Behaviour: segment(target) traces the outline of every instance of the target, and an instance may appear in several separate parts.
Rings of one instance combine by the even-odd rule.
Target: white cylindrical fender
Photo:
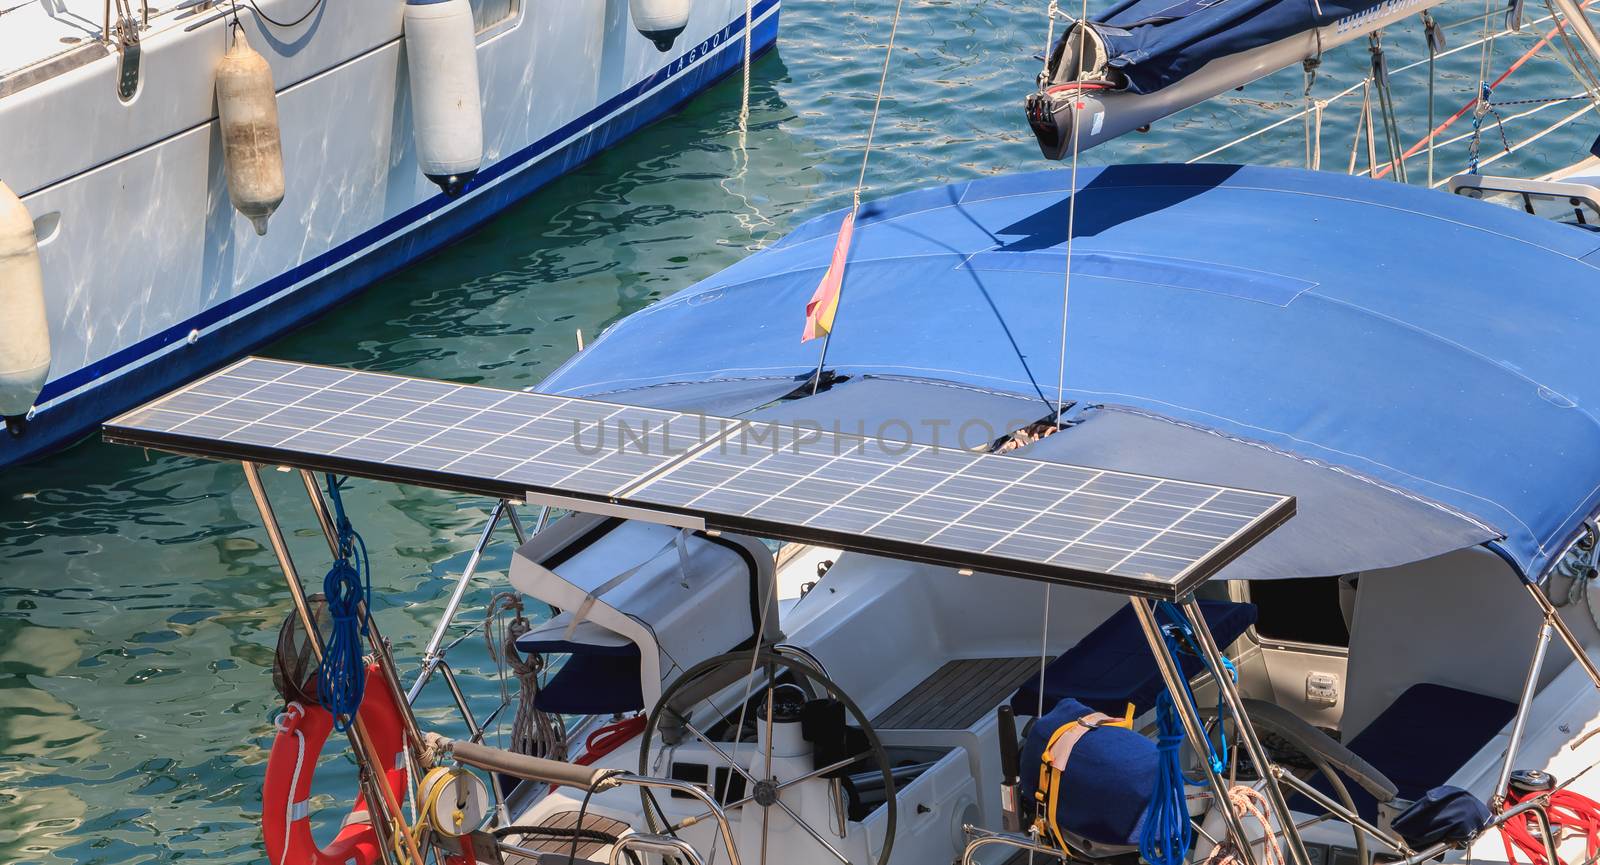
[[[268,219],[282,201],[285,193],[285,181],[276,98],[270,67],[265,58],[248,45],[242,26],[232,28],[232,42],[216,70],[215,85],[228,189],[232,205],[251,221],[257,235],[266,235]]]
[[[692,4],[691,0],[629,0],[630,12],[634,25],[639,32],[654,43],[659,51],[665,52],[671,49],[677,36],[684,30],[687,25]]]
[[[483,151],[483,136],[474,24],[469,0],[408,0],[404,10],[404,34],[417,156],[422,172],[452,197],[461,193],[480,168]]]
[[[0,318],[5,323],[0,332],[0,413],[13,435],[21,435],[26,414],[33,405],[47,379],[51,358],[50,340],[41,266],[32,218],[21,201],[4,182],[0,180],[0,309],[5,313]]]

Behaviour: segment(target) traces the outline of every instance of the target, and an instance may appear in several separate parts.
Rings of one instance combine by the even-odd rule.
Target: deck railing
[[[1370,74],[1329,97],[1309,98],[1303,108],[1186,160],[1190,163],[1211,159],[1299,120],[1305,125],[1305,167],[1323,169],[1323,123],[1332,108],[1355,102],[1355,129],[1343,168],[1350,175],[1385,177],[1417,158],[1427,159],[1426,183],[1435,189],[1447,185],[1450,176],[1435,177],[1434,152],[1485,134],[1498,135],[1486,129],[1472,129],[1443,138],[1440,134],[1458,119],[1479,108],[1473,100],[1439,126],[1431,125],[1426,136],[1404,151],[1381,159],[1378,153],[1383,114],[1374,110],[1379,82]],[[1581,93],[1505,103],[1531,106],[1491,120],[1500,129],[1558,106],[1582,101],[1582,106],[1516,142],[1507,141],[1495,152],[1475,161],[1479,169],[1510,156],[1600,107],[1600,88],[1593,71],[1597,58],[1588,50],[1595,34],[1585,19],[1571,27],[1566,13],[1578,13],[1578,3],[1562,4],[1540,18],[1522,22],[1516,30],[1506,27],[1388,71],[1390,79],[1437,67],[1438,61],[1488,44],[1535,26],[1550,25],[1550,32],[1508,69],[1501,81],[1545,48],[1554,48],[1555,57],[1568,69]],[[1482,22],[1506,13],[1500,10],[1443,25],[1444,30]],[[1582,9],[1594,8],[1600,0],[1584,0]],[[1367,167],[1357,169],[1364,152]],[[1570,37],[1573,30],[1578,31],[1576,43]]]

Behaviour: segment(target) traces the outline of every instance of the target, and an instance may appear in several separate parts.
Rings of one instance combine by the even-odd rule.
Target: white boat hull
[[[286,332],[381,276],[441,246],[740,67],[746,6],[737,0],[700,0],[673,51],[664,55],[632,26],[625,1],[514,5],[510,18],[477,33],[484,143],[483,168],[469,192],[447,199],[418,166],[401,33],[402,2],[325,3],[293,31],[265,27],[248,12],[242,16],[253,44],[270,61],[277,86],[287,190],[269,235],[260,238],[229,202],[213,93],[213,72],[223,52],[226,22],[215,9],[152,28],[143,39],[139,89],[126,105],[117,98],[117,52],[17,90],[0,78],[0,175],[17,191],[35,221],[46,290],[52,352],[51,375],[22,436],[0,436],[0,466],[37,456],[91,431],[101,419]],[[776,40],[779,0],[756,2],[753,50],[762,51]],[[261,7],[280,21],[305,11],[300,2],[262,0]]]

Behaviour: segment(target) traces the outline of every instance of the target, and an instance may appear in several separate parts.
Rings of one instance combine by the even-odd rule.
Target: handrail
[[[1279,128],[1295,120],[1303,118],[1315,111],[1319,112],[1332,105],[1354,95],[1371,84],[1371,77],[1366,75],[1362,79],[1330,97],[1315,100],[1314,106],[1302,108],[1271,123],[1246,133],[1185,161],[1190,164],[1211,158],[1253,139]],[[1436,61],[1509,35],[1515,32],[1506,27],[1486,36],[1481,36],[1436,54],[1432,59]],[[1429,58],[1423,58],[1390,70],[1391,77],[1426,66],[1429,62]],[[1547,14],[1539,18],[1523,22],[1521,27],[1525,28],[1553,21],[1555,16]],[[1588,0],[1580,5],[1586,9],[1595,5],[1595,0]],[[1538,110],[1517,115],[1511,119],[1519,119]],[[1562,122],[1570,122],[1570,117]],[[1460,141],[1459,137],[1451,141]]]
[[[618,865],[624,852],[635,849],[660,855],[664,861],[669,861],[667,857],[676,856],[681,857],[692,865],[702,865],[703,860],[689,844],[681,839],[669,836],[639,833],[622,837],[614,844],[609,859],[609,865]]]
[[[1052,856],[1064,862],[1070,861],[1068,854],[1055,848],[1039,844],[1027,836],[996,832],[969,825],[963,825],[963,832],[973,839],[966,844],[961,860],[961,865],[974,865],[977,852],[985,847],[994,846],[1003,847],[1038,855]]]
[[[695,785],[671,779],[658,778],[598,767],[592,767],[526,755],[464,741],[453,740],[431,733],[427,735],[431,746],[441,752],[450,754],[459,763],[528,780],[575,787],[595,793],[621,786],[632,786],[659,789],[685,794],[700,800],[716,820],[724,844],[728,849],[730,865],[740,865],[736,843],[727,816],[720,804],[706,791]]]

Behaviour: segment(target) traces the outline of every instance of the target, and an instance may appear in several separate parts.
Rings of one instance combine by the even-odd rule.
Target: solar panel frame
[[[106,423],[105,440],[205,457],[281,465],[510,499],[524,499],[690,526],[828,546],[941,565],[1170,599],[1183,597],[1295,513],[1291,496],[773,424],[249,357]],[[618,441],[606,446],[608,423]]]

